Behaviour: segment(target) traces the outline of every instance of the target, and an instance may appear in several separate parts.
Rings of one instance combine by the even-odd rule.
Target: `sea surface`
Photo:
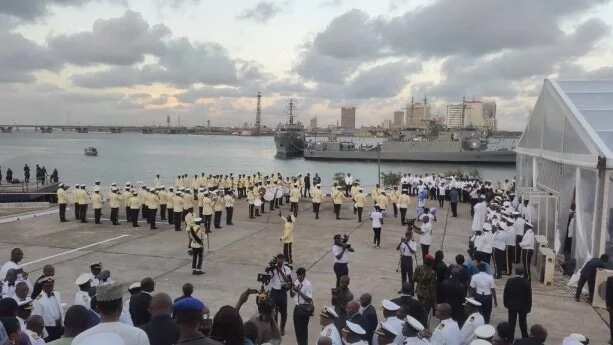
[[[122,134],[58,132],[47,134],[23,130],[19,132],[0,133],[0,166],[4,178],[6,169],[10,167],[17,178],[23,178],[23,164],[31,165],[33,176],[35,164],[44,165],[50,175],[54,168],[58,169],[61,182],[72,184],[79,183],[91,184],[98,178],[104,184],[142,181],[147,184],[152,183],[156,174],[160,174],[163,182],[170,185],[178,174],[247,174],[280,172],[284,175],[296,175],[300,173],[319,173],[324,186],[330,185],[333,175],[338,172],[349,172],[361,180],[362,184],[369,186],[376,184],[378,179],[378,162],[344,162],[308,161],[301,158],[286,160],[276,159],[273,137],[204,136],[200,135],[177,135],[126,133]],[[436,163],[381,163],[381,172],[438,173],[461,170],[468,172],[477,169],[481,177],[495,181],[514,177],[516,168],[511,165],[467,165]],[[99,154],[96,158],[84,156],[84,148],[89,146],[97,147]]]

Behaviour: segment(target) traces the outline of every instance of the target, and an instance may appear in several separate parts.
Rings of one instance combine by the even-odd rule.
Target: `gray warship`
[[[302,123],[294,121],[295,116],[294,112],[295,108],[294,100],[290,99],[288,115],[289,115],[289,121],[283,124],[279,124],[275,132],[274,139],[276,147],[276,157],[285,159],[288,158],[299,157],[303,156],[305,145],[305,131]]]
[[[516,155],[513,149],[520,137],[510,136],[485,136],[476,131],[470,131],[462,133],[447,131],[443,131],[434,136],[416,136],[409,139],[397,140],[390,140],[377,144],[359,144],[349,141],[309,142],[304,153],[304,158],[308,160],[343,160],[366,161],[411,162],[481,163],[508,164],[515,164]]]

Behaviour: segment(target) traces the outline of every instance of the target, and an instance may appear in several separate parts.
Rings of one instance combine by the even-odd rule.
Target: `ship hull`
[[[295,133],[280,133],[275,136],[276,157],[284,159],[289,158],[302,157],[304,153],[304,148],[305,144],[303,135]]]
[[[472,151],[450,152],[388,152],[382,151],[380,154],[376,151],[344,151],[306,150],[303,157],[308,160],[334,160],[357,161],[375,161],[379,160],[389,162],[430,162],[463,163],[480,163],[503,164],[515,164],[516,160],[516,155],[514,151]]]

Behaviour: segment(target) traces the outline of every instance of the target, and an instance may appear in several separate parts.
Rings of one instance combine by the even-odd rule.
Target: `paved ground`
[[[57,289],[62,293],[66,302],[70,303],[75,291],[74,280],[78,274],[88,271],[89,264],[100,260],[111,272],[114,280],[130,283],[149,275],[156,279],[158,291],[165,291],[177,298],[184,282],[194,283],[197,297],[203,298],[213,311],[226,304],[234,305],[240,293],[246,289],[259,287],[256,277],[273,255],[283,250],[279,239],[282,228],[277,212],[269,213],[255,220],[248,220],[245,203],[240,202],[236,208],[235,225],[218,230],[210,236],[210,249],[205,260],[206,275],[198,277],[191,276],[191,258],[186,255],[186,234],[173,232],[167,224],[152,232],[144,226],[135,229],[125,224],[113,227],[107,219],[103,225],[83,224],[75,222],[59,223],[56,214],[22,218],[18,221],[0,224],[0,258],[8,260],[10,248],[18,246],[25,250],[25,268],[36,278],[44,264],[55,264],[58,278]],[[396,297],[400,284],[399,274],[395,272],[398,260],[395,248],[404,230],[394,218],[387,218],[382,235],[382,249],[372,248],[372,233],[369,222],[358,224],[348,204],[344,205],[341,221],[334,220],[330,204],[322,205],[321,220],[314,220],[306,202],[301,204],[301,212],[297,221],[294,248],[295,265],[307,267],[307,277],[313,282],[317,309],[330,302],[330,290],[334,285],[335,279],[332,269],[331,244],[334,233],[346,233],[351,235],[351,242],[356,250],[350,260],[351,289],[356,297],[365,292],[371,292],[378,308],[381,299]],[[574,302],[564,287],[548,288],[534,282],[534,310],[529,316],[529,324],[541,323],[548,329],[550,336],[548,344],[560,344],[562,338],[572,332],[580,332],[590,336],[592,344],[605,344],[608,340],[608,325],[588,304]],[[443,247],[449,262],[456,254],[465,252],[469,223],[469,210],[463,206],[460,211],[460,218],[448,218],[445,233],[446,213],[442,211],[434,228],[433,250]],[[290,301],[288,326],[284,344],[294,344],[291,314],[294,305]],[[255,303],[252,299],[240,311],[245,320],[255,313]],[[313,318],[310,324],[310,339],[316,339],[319,330],[318,319]],[[506,310],[501,306],[494,311],[493,323],[506,319]],[[503,282],[499,282],[499,297],[502,292]]]

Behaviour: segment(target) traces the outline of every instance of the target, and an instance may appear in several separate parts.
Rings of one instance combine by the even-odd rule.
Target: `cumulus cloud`
[[[253,7],[246,9],[237,16],[238,19],[247,20],[251,20],[260,23],[266,23],[273,18],[283,11],[283,6],[276,3],[272,1],[260,1]]]
[[[25,20],[33,20],[39,17],[41,17],[47,14],[52,6],[80,6],[92,1],[100,1],[98,0],[4,0],[0,2],[0,14],[4,14],[16,17],[17,18]],[[120,3],[125,3],[125,0],[107,0],[105,1]]]
[[[143,18],[141,14],[128,10],[123,16],[106,20],[96,20],[91,31],[81,32],[70,35],[61,35],[53,36],[48,39],[48,44],[53,53],[70,63],[78,65],[106,64],[117,65],[130,65],[138,62],[142,62],[147,54],[159,55],[164,53],[165,44],[163,40],[170,35],[170,31],[165,25],[158,25],[150,26]]]
[[[0,50],[0,82],[29,82],[34,80],[33,72],[44,69],[56,69],[62,64],[50,54],[47,48],[27,39],[20,34],[7,31],[0,31],[0,40],[2,48]]]
[[[381,38],[377,29],[377,21],[370,19],[366,12],[354,9],[334,19],[323,32],[319,33],[314,39],[313,46],[319,53],[328,56],[341,59],[351,58],[370,57],[377,56],[382,46]]]

